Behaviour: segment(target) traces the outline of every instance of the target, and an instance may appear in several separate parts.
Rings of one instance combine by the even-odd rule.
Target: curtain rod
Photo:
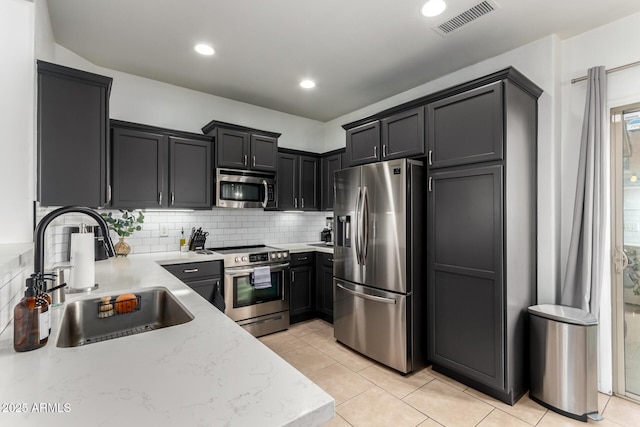
[[[636,61],[638,62],[635,62],[620,66],[607,70],[606,69],[606,74],[607,74],[623,70],[634,67],[640,65],[640,61]],[[588,78],[588,76],[581,76],[583,77],[576,78],[571,80],[571,84],[572,84],[589,79]]]

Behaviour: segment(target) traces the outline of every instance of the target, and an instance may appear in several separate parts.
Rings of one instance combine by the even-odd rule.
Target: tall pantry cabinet
[[[428,322],[429,338],[428,353],[434,369],[512,405],[528,388],[528,328],[526,308],[536,303],[536,208],[537,100],[542,91],[514,69],[508,69],[503,76],[433,101],[426,106],[428,162]]]

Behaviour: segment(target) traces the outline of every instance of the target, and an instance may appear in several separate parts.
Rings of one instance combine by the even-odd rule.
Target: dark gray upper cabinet
[[[212,144],[210,138],[188,133],[157,128],[149,126],[112,120],[113,196],[112,206],[116,208],[181,208],[202,209],[210,208],[212,204]]]
[[[382,118],[382,160],[388,160],[407,157],[422,156],[425,152],[425,134],[424,107],[419,107],[411,110],[401,112],[389,117]]]
[[[167,144],[165,136],[160,133],[117,127],[113,126],[112,131],[112,142],[113,146],[112,157],[113,169],[112,206],[116,208],[158,208],[166,206],[167,190]]]
[[[502,82],[498,81],[494,83],[428,104],[428,130],[429,134],[428,143],[430,167],[435,168],[474,163],[485,161],[498,160],[503,159],[503,117]]]
[[[261,171],[276,171],[277,165],[277,138],[262,135],[252,134],[250,143],[251,163],[251,169]]]
[[[278,152],[278,174],[277,178],[278,192],[278,210],[300,210],[311,211],[320,209],[320,191],[321,187],[320,180],[320,158],[308,155],[299,154],[288,152]]]
[[[321,186],[320,179],[320,159],[316,157],[306,156],[299,156],[300,186],[300,191],[299,195],[300,199],[300,208],[303,210],[320,210],[320,190]]]
[[[528,354],[528,320],[527,307],[536,304],[536,241],[537,99],[541,92],[517,73],[514,81],[510,78],[456,94],[429,105],[433,154],[428,179],[428,282],[428,356],[436,370],[509,404],[514,404],[529,387]]]
[[[277,158],[278,171],[277,176],[277,184],[278,210],[292,210],[298,208],[299,179],[298,164],[299,155],[284,153],[278,153]]]
[[[216,162],[218,167],[222,167],[238,169],[244,169],[248,168],[249,157],[249,133],[240,131],[221,128],[216,130]]]
[[[377,120],[370,123],[363,124],[355,128],[347,129],[346,151],[350,167],[373,162],[380,160],[381,153],[379,153],[380,145],[380,121]]]
[[[213,120],[202,128],[203,133],[215,137],[216,154],[215,159],[216,167],[269,172],[275,172],[277,164],[277,142],[280,134]]]
[[[38,175],[38,200],[42,206],[82,205],[95,208],[106,206],[109,202],[108,109],[111,78],[45,62],[38,61],[37,125]]]
[[[212,181],[211,177],[212,169],[212,163],[211,142],[190,138],[169,136],[169,185],[170,197],[168,201],[170,208],[209,208],[212,204]]]
[[[322,194],[321,209],[324,210],[333,210],[334,200],[334,172],[342,168],[343,166],[342,159],[344,155],[343,153],[332,154],[323,156],[321,161],[322,167],[321,175],[322,177],[322,186],[321,190]]]

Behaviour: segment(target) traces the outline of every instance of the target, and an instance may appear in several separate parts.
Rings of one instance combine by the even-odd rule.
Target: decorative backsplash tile
[[[141,253],[178,251],[182,228],[187,241],[193,226],[209,233],[205,247],[236,246],[258,244],[276,245],[280,243],[311,242],[320,241],[320,233],[325,228],[326,218],[332,216],[332,212],[309,212],[299,213],[268,211],[256,209],[236,209],[214,208],[209,211],[144,211],[145,220],[140,231],[136,231],[125,240],[132,247],[132,253]],[[45,239],[45,266],[68,261],[70,227],[77,227],[80,223],[95,224],[92,219],[84,215],[67,214],[58,218],[48,227]],[[55,208],[39,208],[36,213],[38,221]],[[119,240],[116,232],[111,232],[111,240],[115,243]],[[99,210],[98,212],[111,212],[119,217],[119,210]],[[161,236],[161,228],[166,228],[167,236]]]

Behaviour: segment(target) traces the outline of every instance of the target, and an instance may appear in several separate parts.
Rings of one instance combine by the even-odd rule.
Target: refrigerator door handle
[[[356,200],[356,204],[355,209],[356,213],[355,217],[356,221],[355,228],[355,242],[356,260],[359,265],[362,264],[361,259],[360,223],[361,223],[360,213],[360,209],[362,189],[361,187],[358,187],[358,194]]]
[[[336,286],[341,289],[357,297],[387,304],[396,304],[396,300],[392,298],[386,298],[359,292],[349,289],[345,287],[340,283],[336,282]]]
[[[362,265],[366,264],[367,255],[368,251],[369,237],[369,205],[368,188],[365,186],[362,191],[362,225],[361,223],[362,243],[361,249],[362,257]]]

